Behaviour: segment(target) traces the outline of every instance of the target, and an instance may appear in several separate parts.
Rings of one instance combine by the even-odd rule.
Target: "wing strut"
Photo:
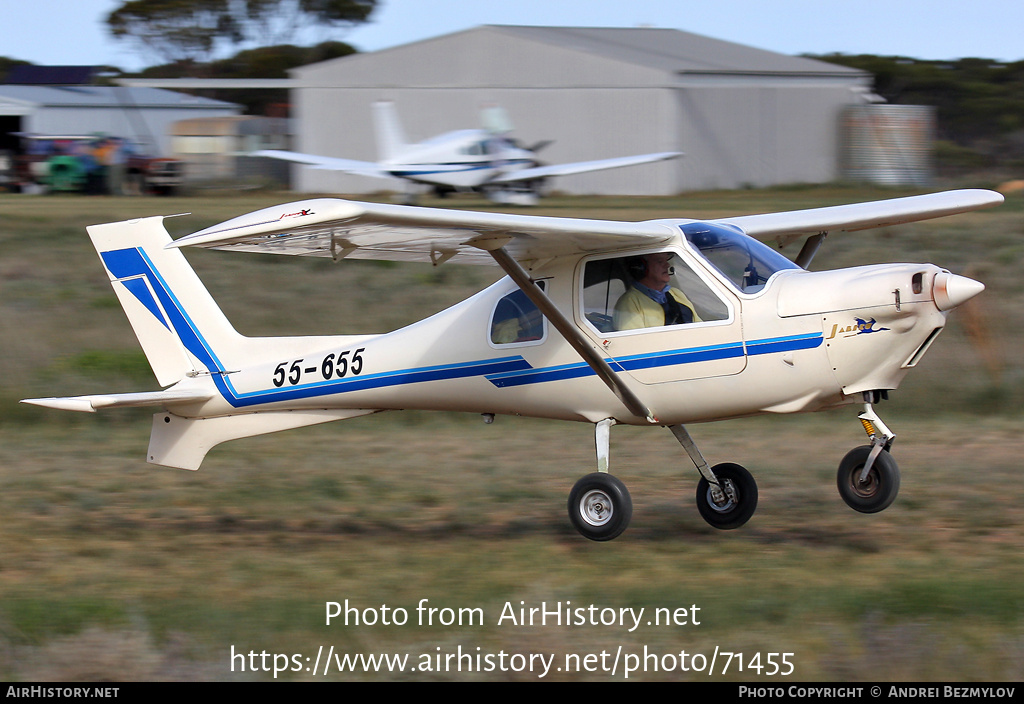
[[[828,233],[823,231],[817,234],[809,236],[802,247],[798,255],[793,261],[799,266],[804,269],[808,268],[812,260]]]
[[[551,323],[562,336],[594,371],[633,415],[646,419],[652,424],[658,422],[653,413],[622,381],[608,363],[594,348],[588,340],[551,301],[543,290],[537,286],[524,268],[501,246],[490,249],[486,240],[475,246],[488,250],[496,262]],[[501,240],[490,240],[491,245],[498,244]]]

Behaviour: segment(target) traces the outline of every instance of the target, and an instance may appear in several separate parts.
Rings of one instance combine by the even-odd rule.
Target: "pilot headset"
[[[646,277],[649,269],[648,262],[645,255],[629,257],[626,262],[626,267],[627,271],[634,281],[640,281]],[[669,266],[669,275],[675,275],[674,267]]]
[[[629,274],[634,280],[639,281],[646,277],[648,270],[648,262],[644,256],[635,256],[627,258],[626,267]]]

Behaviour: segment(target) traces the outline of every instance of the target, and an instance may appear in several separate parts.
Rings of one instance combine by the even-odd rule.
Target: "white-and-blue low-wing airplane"
[[[406,201],[413,201],[416,187],[427,186],[440,196],[455,192],[476,192],[497,203],[531,206],[537,202],[549,178],[644,164],[678,157],[682,153],[671,151],[556,165],[541,165],[536,154],[544,143],[527,149],[508,136],[511,127],[502,110],[496,106],[483,109],[484,128],[448,132],[418,143],[408,143],[393,103],[389,101],[377,101],[373,106],[379,161],[371,162],[277,150],[260,150],[251,155],[287,160],[321,169],[340,171],[368,177],[403,180],[407,184]]]
[[[608,472],[610,428],[616,424],[655,425],[670,428],[700,473],[696,499],[702,516],[716,528],[733,529],[747,522],[757,505],[757,487],[748,470],[730,462],[709,467],[685,425],[763,413],[798,413],[860,402],[868,443],[850,451],[839,464],[838,489],[849,506],[866,514],[887,508],[899,489],[899,472],[890,452],[894,438],[874,407],[915,366],[940,333],[951,310],[982,291],[984,285],[931,264],[883,264],[820,272],[806,270],[826,233],[862,230],[955,214],[1002,203],[1000,194],[982,190],[961,190],[850,205],[704,221],[685,219],[624,222],[442,210],[324,198],[266,208],[172,241],[159,217],[92,226],[87,229],[119,299],[155,372],[162,391],[25,400],[51,408],[92,412],[115,407],[156,406],[148,455],[152,463],[195,470],[212,447],[224,441],[395,409],[424,409],[519,415],[594,424],[598,470],[581,478],[569,494],[569,516],[580,533],[594,541],[615,538],[627,527],[633,509],[627,488]],[[421,322],[382,334],[251,339],[236,332],[190,267],[181,249],[194,247],[321,257],[418,261],[439,265],[496,264],[508,275],[478,294]],[[760,241],[804,244],[792,260]],[[658,303],[645,288],[664,293]]]

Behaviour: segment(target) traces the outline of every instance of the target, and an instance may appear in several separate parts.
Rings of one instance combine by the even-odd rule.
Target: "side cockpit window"
[[[583,277],[583,316],[599,332],[605,333],[727,320],[730,314],[727,304],[675,252],[665,251],[625,257],[599,259],[586,262]]]
[[[499,345],[534,342],[542,340],[545,332],[544,317],[537,308],[520,289],[518,289],[500,298],[492,314],[490,328],[490,339],[492,344]],[[537,284],[543,289],[544,281]]]

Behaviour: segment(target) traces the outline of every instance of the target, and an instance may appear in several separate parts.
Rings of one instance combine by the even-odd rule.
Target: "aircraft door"
[[[653,384],[737,374],[746,367],[739,299],[706,274],[679,250],[662,250],[629,256],[594,258],[582,262],[579,274],[579,311],[581,327],[603,346],[614,368],[620,368],[642,383]]]

